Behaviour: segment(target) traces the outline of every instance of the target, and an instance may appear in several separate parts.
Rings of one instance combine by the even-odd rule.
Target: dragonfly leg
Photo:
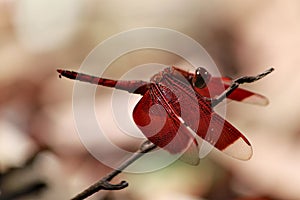
[[[239,85],[246,83],[251,83],[256,81],[259,80],[267,75],[273,71],[274,71],[274,68],[271,68],[261,73],[256,76],[245,76],[237,79],[233,81],[233,83],[221,94],[217,97],[213,99],[210,100],[211,102],[212,107],[214,107],[224,100],[227,97],[236,89],[240,86]]]

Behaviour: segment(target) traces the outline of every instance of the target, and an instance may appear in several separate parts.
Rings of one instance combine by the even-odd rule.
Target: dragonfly
[[[172,154],[182,154],[180,159],[192,165],[197,165],[199,161],[200,142],[199,138],[217,149],[234,158],[242,160],[247,160],[251,158],[252,154],[252,147],[249,141],[241,132],[215,111],[215,107],[227,98],[236,101],[261,105],[268,105],[268,99],[264,96],[245,89],[239,88],[241,84],[254,82],[264,77],[273,71],[273,67],[255,76],[244,76],[235,80],[225,77],[213,77],[209,71],[202,67],[197,67],[193,73],[174,66],[164,69],[152,76],[149,81],[137,80],[114,80],[62,69],[57,69],[60,78],[64,77],[89,83],[126,91],[135,94],[142,95],[142,97],[133,109],[132,117],[136,125],[150,142]]]

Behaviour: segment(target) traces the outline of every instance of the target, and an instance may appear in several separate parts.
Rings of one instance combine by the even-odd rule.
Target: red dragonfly
[[[152,77],[149,82],[138,80],[114,80],[97,77],[72,71],[58,69],[59,77],[63,76],[68,78],[114,88],[127,91],[130,93],[139,94],[143,96],[133,110],[133,118],[135,123],[142,132],[153,144],[166,150],[172,154],[183,153],[181,159],[191,164],[196,165],[199,161],[199,141],[194,137],[199,137],[212,145],[219,150],[233,157],[243,160],[248,160],[252,155],[252,148],[250,143],[244,135],[226,120],[214,111],[214,107],[227,98],[238,101],[247,102],[264,105],[268,104],[267,98],[261,95],[237,87],[241,84],[255,82],[275,70],[271,68],[256,76],[247,76],[234,80],[222,77],[213,77],[206,69],[199,67],[192,73],[174,66],[166,68]],[[188,115],[182,115],[183,111],[189,113]]]

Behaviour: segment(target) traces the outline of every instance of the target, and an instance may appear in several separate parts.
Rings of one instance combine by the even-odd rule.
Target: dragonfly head
[[[211,74],[205,69],[201,67],[199,67],[195,70],[195,74],[192,80],[192,82],[193,86],[199,88],[203,88],[207,86],[207,84],[209,81],[211,77]]]

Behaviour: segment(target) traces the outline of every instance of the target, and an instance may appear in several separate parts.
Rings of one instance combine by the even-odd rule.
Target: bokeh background
[[[64,79],[58,79],[57,68],[78,69],[85,58],[94,47],[112,35],[137,27],[152,26],[174,29],[188,35],[203,45],[214,60],[223,74],[232,77],[255,74],[264,70],[270,66],[274,66],[276,71],[265,79],[244,87],[263,94],[269,98],[270,104],[266,107],[262,107],[233,102],[228,105],[227,119],[249,138],[254,148],[254,155],[250,161],[238,161],[217,152],[202,160],[199,166],[195,167],[179,162],[159,171],[145,174],[123,174],[115,180],[129,180],[130,186],[124,190],[112,192],[101,192],[89,199],[151,199],[164,200],[169,199],[190,200],[205,199],[209,200],[250,199],[300,199],[300,126],[298,121],[300,116],[299,91],[300,81],[299,77],[300,19],[300,2],[296,0],[284,1],[235,0],[189,1],[175,0],[153,1],[140,1],[60,0],[0,0],[0,195],[0,199],[68,199],[99,179],[111,170],[93,158],[82,145],[76,131],[72,111],[72,91],[74,82]],[[134,66],[150,62],[160,62],[164,64],[176,65],[178,61],[169,55],[157,52],[145,51],[125,56],[113,63],[115,69],[107,71],[107,77],[117,78]],[[123,137],[120,133],[114,133],[115,140],[123,147],[133,151],[138,147],[137,143]],[[105,115],[101,108],[101,103],[111,94],[111,90],[107,89],[97,95],[99,107],[95,106],[100,117]],[[114,156],[114,152],[106,152],[110,156]]]

